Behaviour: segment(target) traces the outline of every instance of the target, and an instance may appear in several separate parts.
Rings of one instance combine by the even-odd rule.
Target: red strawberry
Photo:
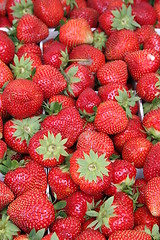
[[[64,14],[63,7],[60,0],[48,0],[47,2],[44,0],[35,0],[34,3],[34,14],[49,27],[51,28],[55,27],[59,25],[59,22],[62,18]]]
[[[63,76],[57,69],[52,66],[48,65],[42,65],[38,67],[37,66],[36,72],[33,78],[33,83],[37,85],[42,91],[43,93],[44,99],[47,99],[53,96],[54,95],[61,93],[66,87],[67,85],[67,83]]]
[[[70,47],[76,46],[82,44],[92,44],[93,42],[93,34],[90,27],[88,23],[85,19],[75,18],[77,19],[71,19],[66,23],[60,27],[60,31],[59,38],[60,42]],[[77,36],[77,32],[79,33]]]
[[[160,62],[160,56],[158,52],[152,49],[143,49],[145,50],[140,50],[136,51],[126,54],[125,59],[124,59],[128,66],[129,73],[130,73],[132,78],[136,81],[138,81],[144,74],[148,73],[155,72],[158,70]]]
[[[135,33],[131,30],[124,29],[115,32],[110,35],[106,43],[106,46],[105,55],[108,61],[109,60],[123,60],[125,56],[127,53],[131,53],[139,49],[139,45],[137,37]]]
[[[146,181],[148,181],[153,178],[157,176],[160,176],[160,142],[159,142],[152,146],[152,147],[148,155],[144,164],[143,171],[144,177]]]
[[[102,13],[108,8],[109,2],[108,0],[88,0],[87,3],[88,7],[95,9],[101,14]]]
[[[58,237],[56,233],[51,233],[46,235],[41,239],[44,240],[52,240],[53,236],[54,238]]]
[[[26,118],[30,116],[31,116],[37,112],[41,106],[43,101],[43,94],[41,90],[36,84],[29,80],[23,79],[17,79],[15,80],[10,82],[5,89],[2,96],[2,103],[4,107],[10,115],[16,118],[21,118],[19,119]]]
[[[128,76],[127,65],[124,61],[120,60],[116,60],[114,61],[108,62],[100,68],[99,69],[97,72],[97,76],[98,80],[99,81],[101,85],[105,85],[111,82],[114,83],[118,83],[124,85],[127,83]]]
[[[6,64],[10,63],[12,60],[14,56],[15,51],[15,47],[13,41],[9,38],[7,34],[2,31],[0,31],[0,49],[1,47],[0,56],[0,60],[4,62]]]
[[[3,159],[7,152],[7,145],[5,141],[4,143],[4,141],[0,139],[0,163],[2,159]]]
[[[86,20],[89,24],[91,28],[96,28],[97,26],[99,14],[98,11],[94,10],[96,9],[85,7],[81,8],[75,8],[71,11],[70,16],[71,19],[80,18],[82,18]]]
[[[47,37],[49,33],[49,31],[46,25],[39,19],[35,16],[34,15],[26,14],[18,21],[17,28],[17,37],[19,41],[23,41],[25,43],[38,43]]]
[[[2,102],[2,97],[3,93],[0,93],[0,115],[4,121],[4,119],[7,120],[8,119],[10,115],[9,114],[4,107],[3,103]]]
[[[145,190],[147,183],[147,181],[143,178],[138,178],[140,179],[136,179],[133,188],[134,186],[134,193],[137,193],[138,190],[138,194],[139,194],[137,199],[137,203],[140,204],[146,205],[144,204],[146,204],[145,197]]]
[[[100,240],[104,240],[106,239],[104,235],[102,234],[97,230],[85,229],[87,230],[85,230],[82,232],[81,233],[76,239],[77,240],[87,240],[85,239],[91,240],[96,239]]]
[[[141,28],[137,28],[135,31],[136,35],[138,39],[139,44],[144,44],[145,40],[153,33],[155,32],[155,27],[154,29],[153,25],[142,25]]]
[[[51,169],[48,174],[48,183],[51,189],[52,195],[56,194],[57,199],[60,200],[65,198],[69,196],[78,190],[78,186],[74,183],[70,176],[69,169],[66,165],[60,165],[62,166],[58,166]]]
[[[144,42],[143,48],[146,49],[150,49],[150,48],[155,50],[159,52],[160,54],[160,36],[156,33],[158,32],[155,32],[151,34]]]
[[[73,154],[70,159],[70,173],[73,180],[77,185],[79,185],[81,190],[88,194],[95,194],[98,192],[102,192],[109,186],[111,179],[111,168],[112,170],[111,162],[105,158],[105,152],[104,154],[100,154],[92,150],[88,149],[77,149]]]
[[[79,63],[79,64],[84,65],[89,68],[91,72],[96,73],[98,69],[104,65],[105,63],[105,57],[103,53],[98,49],[92,46],[85,44],[83,44],[74,48],[73,49],[69,56],[69,58],[74,60]],[[79,59],[81,60],[76,60]]]
[[[72,9],[77,8],[75,7],[80,8],[87,7],[87,4],[85,0],[68,0],[70,1],[66,0],[60,0],[63,6],[63,8],[67,15],[68,17],[68,15]]]
[[[160,217],[160,204],[159,199],[160,198],[156,197],[160,195],[160,190],[159,186],[160,182],[160,177],[158,176],[156,177],[154,177],[148,181],[146,188],[146,193],[145,195],[146,199],[146,203],[149,210],[152,215],[156,217]]]
[[[126,240],[130,239],[128,240],[150,240],[153,238],[150,235],[144,232],[140,232],[135,230],[125,230],[121,231],[118,231],[110,235],[109,239],[107,240],[116,240],[121,239]]]
[[[74,99],[69,96],[64,95],[60,94],[56,95],[55,95],[50,98],[49,99],[48,101],[51,107],[52,103],[53,104],[57,103],[61,105],[62,109],[70,107],[74,107],[76,103]]]
[[[0,139],[4,138],[3,137],[3,122],[1,114],[0,116]]]
[[[47,195],[36,189],[32,190],[30,190],[18,197],[10,204],[8,208],[7,213],[9,216],[11,221],[14,223],[21,229],[28,234],[34,227],[36,231],[41,229],[43,228],[47,229],[52,222],[53,222],[55,218],[55,214],[54,207],[50,201],[48,200]]]
[[[8,27],[9,29],[11,26],[11,25],[9,21],[7,16],[0,16],[0,28]]]
[[[85,131],[79,135],[77,143],[77,149],[80,149],[85,151],[85,149],[91,149],[91,147],[94,152],[98,152],[100,154],[105,154],[105,157],[108,159],[114,152],[114,148],[112,140],[111,140],[107,134],[100,132],[87,130]]]
[[[59,240],[70,239],[75,239],[81,232],[81,224],[80,220],[76,217],[71,216],[69,217],[58,219],[56,219],[54,223],[50,226],[50,230],[51,232],[55,232],[57,235]]]
[[[14,195],[7,185],[1,181],[0,182],[0,190],[1,194],[0,199],[0,211],[2,211],[4,207],[5,207],[11,202],[14,200]]]
[[[101,131],[108,134],[114,134],[119,133],[125,130],[126,126],[127,128],[128,120],[126,114],[122,107],[116,102],[111,100],[109,100],[102,103],[98,106],[96,115],[95,120],[95,126],[99,132],[100,131]]]
[[[70,108],[66,108],[62,109],[55,117],[54,115],[46,117],[44,121],[43,121],[41,125],[41,129],[51,129],[56,130],[61,133],[63,139],[66,138],[67,138],[66,146],[68,147],[72,147],[76,142],[78,138],[78,136],[82,133],[83,129],[83,120],[82,120],[78,111],[75,107],[68,107]]]
[[[1,0],[0,3],[0,16],[5,16],[6,14],[6,6],[7,0]]]
[[[112,25],[113,15],[111,10],[108,9],[105,11],[100,15],[98,20],[100,28],[108,35],[106,36],[112,35],[110,34],[116,31],[116,29],[113,29],[111,25]]]
[[[17,54],[20,58],[21,57],[26,53],[33,53],[39,56],[40,58],[42,54],[40,47],[36,44],[34,43],[27,43],[25,44],[24,44],[18,48]]]
[[[158,27],[159,26],[160,18],[160,11],[159,13],[160,6],[160,2],[156,2],[155,0],[154,8],[156,12],[157,17],[157,21],[155,26]]]

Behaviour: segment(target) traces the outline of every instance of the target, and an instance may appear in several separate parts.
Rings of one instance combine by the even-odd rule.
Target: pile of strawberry
[[[160,77],[159,73],[160,59],[160,37],[155,29],[160,27],[160,0],[153,1],[141,0],[130,1],[112,0],[0,0],[0,150],[0,240],[19,240],[23,239],[36,240],[70,240],[91,240],[95,239],[124,240],[156,240],[160,239],[160,106]],[[50,32],[55,28],[56,38],[52,39]]]

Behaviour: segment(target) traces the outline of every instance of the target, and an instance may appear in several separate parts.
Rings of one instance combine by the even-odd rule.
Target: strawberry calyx
[[[160,97],[156,97],[156,99],[155,97],[151,103],[147,102],[146,101],[143,105],[143,109],[144,113],[145,114],[151,111],[151,110],[155,110],[159,108],[160,108]]]
[[[102,227],[102,225],[104,225],[108,228],[110,228],[109,223],[109,219],[116,216],[114,209],[118,206],[114,205],[113,206],[114,196],[113,196],[109,198],[100,206],[100,208],[99,212],[97,212],[93,210],[87,211],[86,214],[87,215],[90,217],[94,217],[97,219],[90,224],[89,224],[87,228],[95,227],[94,228],[94,230],[96,230]]]
[[[42,120],[40,116],[33,116],[35,117],[26,118],[21,120],[15,119],[12,120],[13,124],[13,125],[9,127],[16,129],[14,130],[17,130],[13,133],[13,137],[17,138],[15,139],[20,139],[21,142],[25,140],[26,140],[28,146],[30,138],[37,132],[39,131],[41,126],[40,123]]]
[[[69,6],[70,6],[71,10],[75,7],[79,8],[78,7],[77,2],[74,0],[66,0],[66,5]]]
[[[46,104],[45,100],[42,105],[42,106],[45,111],[45,113],[47,113],[49,115],[57,115],[62,109],[62,103],[56,102],[50,102],[52,103],[47,102]]]
[[[148,135],[147,139],[153,143],[151,144],[155,144],[160,141],[160,132],[153,127],[147,128],[143,126],[146,131],[147,135]]]
[[[13,236],[18,236],[18,232],[20,232],[20,229],[9,220],[9,216],[8,216],[5,214],[3,214],[0,220],[0,239],[4,239],[2,240],[9,239],[13,239]]]
[[[93,37],[93,43],[94,47],[100,50],[100,51],[104,50],[102,49],[105,48],[106,40],[107,42],[107,37],[105,33],[104,32],[100,32],[100,33],[97,31],[95,31]]]
[[[65,151],[66,147],[64,146],[67,141],[67,138],[66,138],[62,140],[62,137],[60,133],[58,133],[55,137],[53,133],[50,133],[50,131],[48,131],[48,136],[45,136],[44,134],[44,138],[39,140],[40,145],[37,149],[36,147],[36,152],[41,155],[43,155],[43,160],[51,159],[55,158],[58,162],[60,155],[64,156],[68,156],[68,153]]]
[[[15,0],[14,4],[15,2],[15,5],[11,7],[12,11],[13,11],[12,14],[15,19],[21,19],[23,15],[24,16],[26,14],[33,14],[33,4],[32,0],[21,0],[20,2],[16,2]]]
[[[32,229],[30,233],[26,235],[24,236],[26,236],[28,240],[41,240],[43,237],[45,233],[45,229],[44,228],[39,230],[36,232],[35,228],[33,229]]]
[[[28,162],[22,159],[22,160],[18,162],[17,160],[12,160],[8,158],[4,160],[0,163],[0,171],[4,176],[7,172],[12,171],[20,167],[25,167],[25,166]]]
[[[62,201],[59,201],[54,204],[55,214],[55,218],[62,217],[63,218],[67,217],[66,212],[65,214],[64,209],[66,206],[67,202],[64,200],[60,200]]]
[[[132,16],[132,9],[130,4],[127,8],[125,4],[123,4],[121,9],[119,11],[118,9],[114,10],[111,11],[114,17],[112,19],[112,25],[111,23],[112,29],[120,30],[125,29],[135,30],[138,26],[140,28],[141,26],[135,21],[134,20],[134,16]]]
[[[103,181],[103,176],[109,176],[107,166],[111,163],[108,161],[106,161],[105,154],[100,155],[100,156],[91,149],[89,153],[89,155],[84,152],[84,159],[78,158],[77,161],[79,168],[77,172],[80,173],[79,178],[85,177],[84,178],[85,180],[90,182],[95,181],[93,182],[97,182],[97,178],[100,177]]]
[[[112,154],[109,158],[109,160],[113,162],[118,159],[120,159],[120,155],[114,154]]]
[[[121,182],[122,183],[117,184],[111,183],[116,187],[117,191],[121,191],[127,194],[128,195],[133,196],[133,186],[135,182],[135,178],[133,176],[131,180],[128,174],[126,178],[126,179]]]
[[[94,122],[97,111],[97,106],[94,106],[93,109],[93,113],[87,113],[85,109],[83,111],[80,109],[79,108],[79,112],[81,116],[81,118],[85,118],[87,122]]]
[[[159,226],[156,224],[154,224],[152,228],[152,231],[150,231],[150,229],[145,226],[145,232],[151,236],[153,240],[159,240],[160,238]]]
[[[136,92],[131,90],[127,91],[126,90],[124,87],[123,90],[118,89],[118,90],[119,95],[114,97],[118,102],[121,107],[126,111],[126,114],[128,118],[132,118],[132,114],[130,108],[130,107],[134,107],[137,101],[138,102],[140,99],[140,97],[136,96]]]

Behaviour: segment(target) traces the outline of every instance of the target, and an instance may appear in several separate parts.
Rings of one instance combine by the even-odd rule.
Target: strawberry
[[[43,93],[44,99],[47,99],[53,96],[54,95],[61,93],[66,87],[67,86],[67,82],[65,80],[63,76],[55,67],[48,65],[42,65],[38,67],[37,68],[35,74],[33,78],[33,83],[37,85],[42,91]]]
[[[5,156],[7,152],[7,145],[5,141],[4,143],[4,141],[0,139],[0,161],[1,163],[1,159],[2,161]]]
[[[82,18],[86,20],[89,24],[91,28],[96,28],[97,26],[99,14],[98,11],[94,10],[96,9],[85,7],[81,8],[75,8],[71,11],[70,16],[71,19],[80,18]]]
[[[100,68],[98,69],[97,74],[98,81],[99,81],[101,85],[105,85],[111,82],[114,83],[118,83],[124,85],[127,83],[128,76],[127,65],[124,61],[120,60],[116,60],[114,61],[108,62]]]
[[[134,213],[134,226],[142,225],[146,225],[146,227],[150,227],[152,228],[154,224],[157,224],[159,227],[160,223],[160,219],[159,218],[152,215],[148,209],[147,206],[144,206],[140,207],[137,209],[136,210]]]
[[[112,28],[111,24],[112,26],[112,23],[113,15],[111,10],[108,9],[102,13],[99,17],[98,20],[100,28],[108,35],[106,36],[110,36],[111,34],[112,33],[116,31],[116,30]]]
[[[58,166],[51,169],[48,174],[48,183],[50,187],[52,194],[52,195],[56,194],[57,199],[60,200],[65,198],[69,196],[78,190],[78,186],[74,183],[70,176],[69,169],[66,165],[60,165],[62,166]]]
[[[147,183],[147,181],[143,178],[138,178],[140,179],[136,179],[133,188],[134,186],[133,192],[136,193],[138,192],[138,196],[137,201],[138,204],[142,204],[144,205],[146,204],[145,197],[145,190]]]
[[[153,25],[142,25],[141,28],[137,28],[135,31],[136,35],[138,39],[139,44],[144,44],[145,40],[153,33],[155,32],[155,27],[154,29]]]
[[[158,70],[160,62],[160,57],[158,52],[152,49],[143,49],[145,50],[140,50],[129,53],[127,53],[124,59],[128,66],[129,73],[130,73],[132,78],[136,81],[138,81],[144,74],[148,73],[155,72]]]
[[[106,134],[102,132],[100,132],[87,130],[85,131],[79,135],[76,148],[79,149],[83,150],[92,148],[93,151],[98,153],[101,154],[105,154],[105,157],[108,159],[114,152],[114,148],[113,143],[109,136]]]
[[[89,131],[87,130],[93,131],[91,130],[96,130],[95,125],[94,127],[94,122],[89,122],[85,119],[87,118],[82,118],[84,126],[83,124],[83,131]]]
[[[160,161],[160,144],[159,142],[152,146],[152,147],[148,155],[144,164],[143,170],[144,178],[147,182],[148,181],[153,178],[157,176],[160,176],[160,168],[159,170],[160,163],[159,165]]]
[[[25,43],[38,43],[47,37],[49,33],[49,31],[46,25],[39,19],[35,16],[34,15],[26,14],[18,21],[17,28],[17,37],[19,41],[23,41]]]
[[[78,217],[71,216],[69,217],[58,219],[56,219],[54,223],[50,226],[50,230],[51,232],[55,232],[57,235],[59,240],[63,240],[68,238],[69,239],[75,239],[81,232],[81,224],[80,219],[76,218]]]
[[[104,154],[100,154],[92,150],[88,149],[77,149],[73,154],[70,159],[70,173],[73,180],[77,185],[79,185],[81,190],[88,194],[93,194],[93,195],[98,192],[102,192],[109,186],[111,179],[111,165],[110,161],[105,158],[105,152]]]
[[[118,152],[121,152],[124,145],[127,141],[134,137],[140,137],[147,138],[147,134],[146,134],[139,117],[133,114],[131,119],[129,119],[126,129],[120,133],[116,134],[113,136],[113,140],[115,147]]]
[[[159,198],[156,196],[159,196],[160,192],[159,185],[160,181],[160,177],[159,176],[155,176],[157,177],[154,177],[148,181],[146,188],[146,192],[145,196],[146,200],[146,204],[150,212],[153,216],[158,217],[160,216],[160,205]]]
[[[139,45],[138,40],[135,34],[132,30],[122,29],[123,30],[116,31],[110,35],[106,43],[105,55],[108,61],[109,60],[123,60],[125,56],[127,53],[131,53],[139,49]]]
[[[55,95],[50,98],[49,99],[48,101],[50,105],[53,104],[57,103],[56,102],[60,104],[62,107],[62,109],[69,107],[74,107],[76,103],[74,99],[69,96],[64,95],[60,94],[62,95],[58,94],[60,95]]]
[[[108,134],[113,134],[111,135],[124,131],[127,126],[128,122],[128,120],[125,112],[121,106],[116,102],[111,100],[109,100],[102,103],[98,106],[96,115],[95,120],[95,126],[99,132],[100,131],[101,131]],[[113,117],[114,115],[114,119]]]
[[[63,7],[60,0],[50,0],[46,2],[45,0],[35,0],[34,3],[34,14],[49,27],[52,28],[58,26],[59,22],[62,18],[64,14]]]
[[[4,138],[3,137],[3,122],[1,114],[0,116],[0,139]]]
[[[67,137],[67,141],[65,145],[68,147],[72,147],[76,142],[78,138],[78,136],[82,133],[83,129],[83,120],[82,120],[78,111],[75,107],[69,107],[62,109],[55,117],[54,115],[46,117],[44,121],[43,121],[41,125],[41,129],[51,129],[56,130],[61,133],[63,139]]]
[[[1,212],[4,208],[5,207],[14,200],[14,196],[13,192],[8,188],[10,187],[7,187],[7,185],[1,181],[0,182],[0,190],[1,194],[0,199],[0,210]]]
[[[91,72],[96,73],[99,68],[105,64],[105,57],[103,53],[98,49],[92,46],[86,44],[82,44],[82,45],[75,47],[71,52],[69,56],[69,58],[74,60],[79,63],[88,67]]]
[[[137,22],[141,25],[154,25],[156,21],[156,17],[157,18],[155,9],[150,4],[146,2],[140,2],[142,3],[133,4],[132,7],[132,14],[136,17],[134,17],[136,21]]]
[[[77,19],[71,19],[63,25],[60,27],[59,40],[64,44],[70,47],[76,46],[82,44],[92,44],[93,42],[93,34],[90,27],[88,23],[85,19],[75,18]],[[77,36],[77,32],[79,33]]]
[[[135,230],[125,230],[121,231],[118,231],[110,235],[110,236],[108,240],[116,240],[121,239],[126,240],[130,239],[131,240],[150,240],[153,238],[150,235],[144,232],[140,232]]]
[[[29,233],[34,227],[36,231],[41,229],[43,228],[47,229],[52,222],[53,222],[55,218],[55,214],[54,207],[50,201],[48,200],[47,195],[36,189],[32,190],[30,190],[15,199],[9,206],[7,212],[12,222],[14,223],[21,229],[26,233]]]
[[[52,240],[57,238],[57,240],[58,240],[58,237],[56,233],[54,232],[55,233],[51,233],[46,235],[41,239],[44,240]]]
[[[29,80],[23,79],[17,79],[15,80],[10,82],[5,89],[2,96],[2,104],[9,114],[16,118],[20,118],[20,119],[29,117],[36,113],[37,110],[41,107],[43,100],[43,94],[40,88],[36,84]]]
[[[88,0],[87,2],[87,6],[91,8],[96,9],[100,14],[104,12],[107,8],[109,4],[109,1],[107,0]]]
[[[10,63],[12,60],[14,56],[15,51],[15,47],[13,41],[9,38],[7,34],[2,31],[0,31],[0,47],[2,50],[0,52],[0,60],[4,62],[6,64]]]
[[[151,102],[155,99],[154,98],[159,96],[160,94],[159,84],[160,80],[160,76],[158,74],[154,73],[146,73],[139,79],[137,84],[136,87],[137,94],[145,101],[147,102]]]
[[[60,0],[63,6],[63,8],[67,15],[68,16],[71,10],[72,10],[76,7],[77,8],[82,8],[87,7],[87,4],[85,0]]]
[[[148,140],[142,137],[134,137],[136,138],[132,138],[126,142],[125,143],[122,150],[122,157],[123,159],[132,163],[133,163],[136,168],[143,168],[146,158],[152,146],[153,146],[151,142]]]
[[[144,42],[143,48],[146,49],[150,49],[150,48],[155,50],[159,52],[160,54],[160,36],[156,33],[158,32],[155,32],[151,34]]]
[[[104,235],[102,234],[97,230],[94,230],[88,229],[86,230],[85,230],[82,232],[81,233],[76,239],[77,240],[84,240],[86,239],[91,240],[96,239],[100,240],[104,240],[106,239]]]
[[[9,114],[4,107],[3,103],[2,102],[2,93],[0,93],[0,115],[4,121],[4,119],[7,120],[8,119],[10,115]]]
[[[159,26],[160,18],[160,11],[159,13],[160,6],[160,2],[156,2],[155,0],[154,9],[156,12],[157,17],[157,21],[155,27],[158,27]]]
[[[17,54],[20,58],[21,57],[26,53],[33,53],[39,56],[40,58],[42,54],[40,47],[36,44],[34,43],[27,43],[25,44],[24,44],[18,48]]]
[[[1,0],[0,3],[0,16],[5,16],[6,14],[6,6],[7,0]]]
[[[8,16],[0,16],[0,28],[8,27],[9,29],[11,26],[11,25],[7,17]]]

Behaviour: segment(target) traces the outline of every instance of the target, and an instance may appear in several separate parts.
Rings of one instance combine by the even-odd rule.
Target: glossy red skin
[[[153,238],[150,235],[144,232],[139,232],[135,230],[126,230],[122,231],[118,231],[114,233],[110,236],[108,240],[117,240],[121,239],[126,240],[130,239],[131,240],[150,240]]]
[[[116,161],[112,163],[112,177],[110,186],[105,190],[105,194],[109,196],[111,196],[117,192],[119,191],[116,186],[112,185],[115,184],[120,184],[126,181],[127,176],[127,174],[130,179],[135,179],[136,175],[137,172],[135,167],[131,163],[126,161],[127,160],[121,160],[117,159],[118,160],[114,160]]]
[[[40,58],[42,54],[40,47],[36,44],[34,43],[26,43],[28,44],[24,44],[18,48],[17,54],[20,58],[23,54],[28,53],[33,53],[39,56]]]
[[[134,189],[134,193],[136,193],[138,189],[139,195],[137,201],[138,204],[142,204],[146,205],[145,194],[145,190],[147,183],[147,182],[144,178],[140,178],[135,180]]]
[[[7,16],[0,16],[0,26],[1,28],[6,27],[11,27],[11,25],[9,21]]]
[[[88,122],[85,118],[81,119],[83,120],[83,125],[84,123],[83,127],[83,131],[87,131],[88,130],[93,131],[91,130],[96,130],[95,125],[94,127],[94,122]]]
[[[108,7],[109,3],[109,0],[88,0],[87,2],[87,6],[97,10],[100,14],[104,12]]]
[[[3,120],[1,114],[0,117],[0,139],[3,138]]]
[[[2,160],[7,151],[7,145],[5,141],[4,143],[4,141],[0,139],[0,160]]]
[[[138,42],[141,44],[143,44],[148,37],[153,33],[155,33],[155,27],[154,29],[153,25],[142,25],[141,28],[137,28],[135,31],[137,38],[138,38]]]
[[[142,123],[145,128],[149,131],[150,131],[152,127],[156,132],[153,134],[158,135],[159,135],[160,129],[159,121],[160,119],[160,110],[159,108],[155,110],[152,110],[145,115],[143,119],[143,122]]]
[[[136,86],[136,90],[138,95],[145,101],[148,102],[152,102],[154,98],[159,96],[160,92],[160,91],[155,85],[158,81],[158,79],[159,75],[155,73],[148,73],[144,75],[139,79],[139,80]]]
[[[100,132],[98,132],[94,130],[90,131],[91,130],[87,130],[85,131],[79,135],[76,148],[82,150],[89,149],[93,148],[91,149],[95,152],[97,152],[100,154],[104,154],[105,152],[105,157],[108,159],[114,152],[114,147],[113,143],[111,139],[107,134]]]
[[[155,32],[156,33],[152,33],[149,37],[150,38],[147,38],[144,42],[144,46],[143,44],[144,49],[151,49],[149,48],[156,50],[159,54],[160,52],[160,36]]]
[[[65,0],[60,0],[63,6],[64,11],[67,13],[67,17],[68,16],[71,10],[71,8],[69,4],[68,6],[66,2],[68,1]],[[88,7],[87,6],[87,4],[85,0],[77,0],[75,1],[77,4],[78,8]]]
[[[9,38],[7,34],[2,31],[0,31],[0,60],[2,60],[5,64],[9,64],[12,60],[14,56],[15,52],[15,47],[13,41]]]
[[[123,4],[123,1],[121,0],[111,0],[113,1],[109,1],[109,4],[108,9],[110,10],[121,9]]]
[[[51,189],[52,195],[55,193],[56,193],[57,199],[60,200],[61,200],[69,196],[78,190],[78,186],[74,183],[70,176],[70,175],[69,171],[65,171],[65,172],[58,167],[55,167],[51,169],[48,174],[48,183]]]
[[[147,157],[143,168],[144,178],[147,182],[148,181],[153,178],[157,176],[160,176],[160,144],[159,142],[154,145],[153,146],[150,151]]]
[[[126,193],[122,192],[118,192],[114,194],[114,201],[116,202],[124,205],[133,211],[134,210],[133,207],[133,201]]]
[[[34,83],[41,89],[43,93],[44,99],[48,99],[54,95],[61,93],[67,86],[67,83],[63,76],[57,69],[52,66],[48,65],[42,65],[38,67],[37,66],[36,72],[33,78],[33,83]]]
[[[159,24],[160,16],[160,11],[159,13],[160,6],[160,2],[159,1],[155,1],[154,8],[156,12],[157,18],[157,25]],[[158,26],[156,26],[156,27],[157,27]]]
[[[55,221],[50,227],[50,231],[52,232],[56,232],[57,236],[58,236],[59,240],[67,239],[75,239],[81,232],[81,224],[80,220],[76,217],[71,216],[66,218],[56,219]]]
[[[102,67],[105,63],[105,57],[103,53],[98,49],[97,49],[92,46],[86,44],[82,44],[74,48],[73,49],[70,54],[69,57],[71,59],[86,59],[92,62],[91,63],[91,64],[85,66],[88,67],[91,72],[96,73],[100,67]]]
[[[0,211],[11,202],[14,200],[14,195],[10,189],[5,185],[7,184],[4,184],[1,180],[0,183],[0,192],[2,193],[0,197]]]
[[[63,139],[64,138],[68,138],[67,142],[66,143],[66,147],[71,147],[75,144],[77,140],[79,135],[82,133],[83,129],[83,120],[82,120],[78,111],[75,107],[70,107],[68,108],[63,109],[58,113],[59,114],[54,116],[54,115],[46,117],[44,121],[43,121],[41,125],[41,129],[46,129],[50,128],[54,130],[56,130],[61,133]]]
[[[99,20],[99,26],[107,35],[108,36],[112,35],[110,34],[112,33],[116,31],[116,30],[111,28],[113,27],[111,26],[113,18],[114,17],[110,9],[108,9],[102,13],[99,17],[98,22]]]
[[[150,212],[147,207],[148,206],[143,206],[138,208],[137,208],[135,212],[134,213],[134,224],[135,226],[142,225],[146,225],[146,227],[150,227],[152,228],[154,224],[158,224],[156,225],[160,226],[160,218],[158,217],[154,217]]]
[[[62,109],[70,107],[74,107],[76,103],[74,99],[69,96],[63,95],[57,94],[59,95],[55,95],[50,98],[49,99],[48,101],[50,105],[52,102],[59,102],[57,103],[62,104]]]
[[[85,222],[85,214],[87,210],[87,202],[91,204],[93,200],[93,196],[85,194],[85,193],[81,191],[77,191],[70,196],[65,199],[67,203],[66,208],[65,206],[65,211],[67,214],[67,216],[74,216],[80,219],[81,223]]]
[[[10,204],[8,208],[7,213],[10,217],[10,220],[26,233],[29,233],[34,227],[36,231],[37,231],[43,228],[47,229],[51,223],[55,220],[55,213],[53,204],[49,201],[47,195],[43,193],[36,189],[32,190],[30,190],[18,197]]]
[[[102,234],[97,230],[86,229],[86,230],[81,232],[81,233],[76,239],[76,240],[80,240],[93,239],[104,240],[106,239],[104,235]]]
[[[103,180],[99,177],[96,178],[96,182],[94,181],[90,182],[83,177],[80,177],[80,173],[78,172],[79,166],[78,162],[77,164],[77,159],[84,159],[84,152],[88,155],[89,155],[90,149],[91,148],[83,150],[79,149],[74,152],[70,159],[70,173],[73,180],[78,186],[79,184],[80,189],[86,193],[87,194],[91,194],[89,195],[95,194],[98,192],[103,192],[109,185],[111,181],[112,165],[113,164],[110,164],[105,168],[108,170],[108,176],[107,176],[103,174]],[[98,156],[102,155],[103,154],[98,154]],[[109,162],[109,160],[105,160]]]

